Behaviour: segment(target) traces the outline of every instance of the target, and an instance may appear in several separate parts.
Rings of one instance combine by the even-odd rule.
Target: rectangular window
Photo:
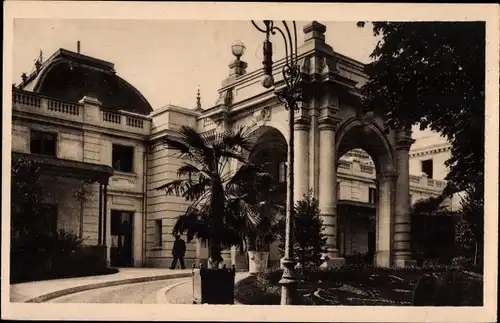
[[[340,199],[340,182],[337,182],[336,191],[337,195],[337,199]]]
[[[57,134],[53,133],[32,130],[30,136],[30,151],[32,154],[36,154],[50,156],[56,156],[56,152]]]
[[[156,247],[161,247],[162,245],[162,234],[163,236],[162,227],[162,220],[160,219],[156,220],[155,221],[155,235],[156,239],[155,244]]]
[[[413,195],[409,194],[409,202],[408,203],[410,204],[408,204],[411,208],[412,204],[412,196]]]
[[[426,174],[428,178],[433,178],[433,160],[431,159],[427,159],[429,160],[425,160],[421,161],[421,171]]]
[[[369,203],[372,204],[376,204],[377,198],[377,192],[376,188],[371,188],[370,186],[369,191]]]
[[[121,172],[125,172],[129,173],[133,172],[133,167],[134,147],[130,146],[126,146],[115,144],[113,144],[112,149],[112,161],[113,169]]]

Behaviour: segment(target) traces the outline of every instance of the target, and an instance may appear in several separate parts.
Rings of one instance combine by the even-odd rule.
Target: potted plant
[[[280,227],[280,213],[284,211],[282,186],[281,186],[271,179],[267,182],[261,182],[257,184],[256,192],[257,192],[255,204],[258,206],[259,216],[259,221],[255,227],[247,233],[248,256],[249,270],[249,274],[256,274],[260,271],[267,269],[268,265],[270,244],[278,238]]]
[[[277,239],[277,232],[278,226],[277,213],[273,214],[269,214],[262,216],[259,222],[253,231],[249,232],[248,236],[249,244],[248,252],[249,270],[249,274],[256,274],[261,271],[266,270],[268,266],[270,244]]]
[[[165,138],[165,143],[181,158],[188,161],[177,170],[178,179],[169,182],[156,189],[165,190],[166,194],[181,196],[192,203],[186,211],[177,218],[172,231],[173,235],[186,234],[188,242],[196,238],[209,247],[209,268],[203,270],[200,280],[209,279],[222,279],[233,280],[232,284],[222,283],[218,286],[234,286],[234,274],[229,270],[218,269],[222,259],[221,250],[234,246],[244,247],[245,241],[245,233],[253,229],[259,221],[257,205],[252,203],[255,199],[255,184],[266,178],[267,174],[263,173],[260,168],[247,162],[242,152],[251,148],[253,144],[252,138],[243,127],[236,131],[217,132],[213,137],[198,133],[193,127],[182,126],[176,134]],[[237,171],[227,171],[232,159],[244,163]],[[213,293],[233,293],[233,290],[223,291],[215,285],[207,285],[202,282],[196,286],[210,286],[214,288]],[[211,303],[209,296],[205,302]],[[199,294],[208,295],[205,291]],[[227,275],[221,274],[223,270]]]

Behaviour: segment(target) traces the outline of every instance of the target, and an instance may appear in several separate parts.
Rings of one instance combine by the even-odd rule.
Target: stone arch
[[[255,158],[261,153],[265,150],[278,149],[284,155],[286,160],[286,155],[288,147],[287,141],[285,137],[281,131],[276,128],[272,126],[263,125],[252,131],[251,136],[253,140],[253,145],[252,149],[248,152],[246,157],[251,161]]]
[[[375,208],[374,212],[375,220],[374,224],[370,221],[363,224],[357,224],[356,228],[348,214],[339,214],[346,213],[345,210],[341,211],[337,205],[338,215],[343,228],[349,227],[349,233],[353,230],[360,234],[366,229],[368,253],[374,257],[373,260],[377,266],[391,266],[392,258],[393,227],[392,223],[394,216],[394,201],[395,181],[397,177],[396,172],[394,150],[384,132],[377,124],[357,118],[351,118],[342,123],[337,130],[336,147],[336,161],[346,153],[354,149],[362,149],[370,156],[374,163],[376,178],[375,182],[376,196]],[[366,209],[362,213],[366,215],[373,211]],[[345,232],[337,236],[345,235]],[[374,246],[371,250],[369,245]],[[339,199],[337,195],[337,204]]]
[[[266,125],[261,125],[251,133],[254,143],[252,148],[247,155],[247,160],[252,163],[262,165],[265,171],[275,178],[277,186],[277,198],[285,205],[287,192],[286,187],[286,168],[288,145],[286,138],[280,130],[272,126]],[[263,246],[270,252],[269,257],[269,262],[271,266],[278,264],[281,257],[278,247],[280,242],[277,240],[270,244]],[[275,215],[279,218],[283,215],[278,213]]]
[[[395,169],[395,161],[392,147],[384,134],[384,132],[377,124],[370,122],[366,122],[360,118],[351,118],[342,123],[338,128],[336,142],[336,156],[337,160],[346,153],[353,149],[360,148],[366,151],[370,156],[374,162],[377,174],[393,172]]]

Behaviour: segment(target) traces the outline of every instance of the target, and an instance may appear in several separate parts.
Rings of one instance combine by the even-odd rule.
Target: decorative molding
[[[318,120],[318,127],[319,131],[329,130],[331,131],[335,131],[337,130],[337,126],[339,122],[338,120],[330,119],[322,119]]]
[[[387,172],[378,174],[377,173],[376,180],[379,183],[393,182],[395,183],[397,179],[398,176],[396,172]]]
[[[300,119],[295,119],[294,126],[294,130],[297,131],[308,131],[310,128],[311,127],[309,118],[298,118]]]
[[[451,146],[445,146],[447,147],[433,148],[425,150],[419,151],[414,152],[410,151],[410,157],[424,156],[428,155],[432,155],[440,153],[449,151],[451,150]]]
[[[319,129],[322,130],[331,130],[335,131],[337,129],[337,125],[339,124],[341,120],[342,119],[338,117],[339,108],[337,104],[332,105],[332,104],[319,108],[319,114],[318,121]]]

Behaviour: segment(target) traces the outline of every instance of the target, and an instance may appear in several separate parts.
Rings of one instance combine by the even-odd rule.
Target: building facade
[[[167,196],[156,188],[176,178],[176,171],[182,162],[162,143],[162,138],[173,133],[183,125],[189,125],[208,135],[219,130],[250,127],[257,140],[247,157],[254,162],[271,162],[278,181],[285,181],[288,128],[287,112],[272,91],[261,87],[262,70],[247,73],[245,63],[238,58],[231,64],[228,77],[222,81],[218,99],[213,107],[202,109],[199,103],[192,109],[168,105],[154,110],[137,89],[117,75],[112,63],[62,49],[43,62],[38,62],[32,75],[23,75],[23,82],[12,89],[12,158],[29,158],[43,166],[46,203],[52,207],[51,218],[56,227],[76,234],[85,239],[85,245],[101,247],[111,266],[143,266],[166,267],[170,265],[173,242],[171,231],[176,217],[187,208],[188,203],[178,196]],[[314,21],[304,28],[304,42],[299,48],[299,58],[307,99],[301,106],[295,121],[295,201],[310,191],[318,199],[327,237],[329,264],[342,264],[347,256],[359,253],[372,253],[376,264],[380,266],[411,264],[409,206],[415,201],[440,194],[444,186],[444,161],[450,156],[450,145],[434,134],[421,139],[412,139],[411,132],[385,128],[383,118],[372,113],[361,114],[359,88],[367,79],[361,63],[335,52],[324,40],[325,26]],[[187,245],[186,265],[205,263],[208,257],[207,249],[195,241]],[[246,267],[246,256],[233,249],[224,251],[226,262]],[[274,66],[276,88],[282,87],[281,68],[285,62],[279,59]],[[275,242],[271,247],[270,262],[278,262],[279,256]],[[239,165],[235,162],[229,168],[234,171]]]

